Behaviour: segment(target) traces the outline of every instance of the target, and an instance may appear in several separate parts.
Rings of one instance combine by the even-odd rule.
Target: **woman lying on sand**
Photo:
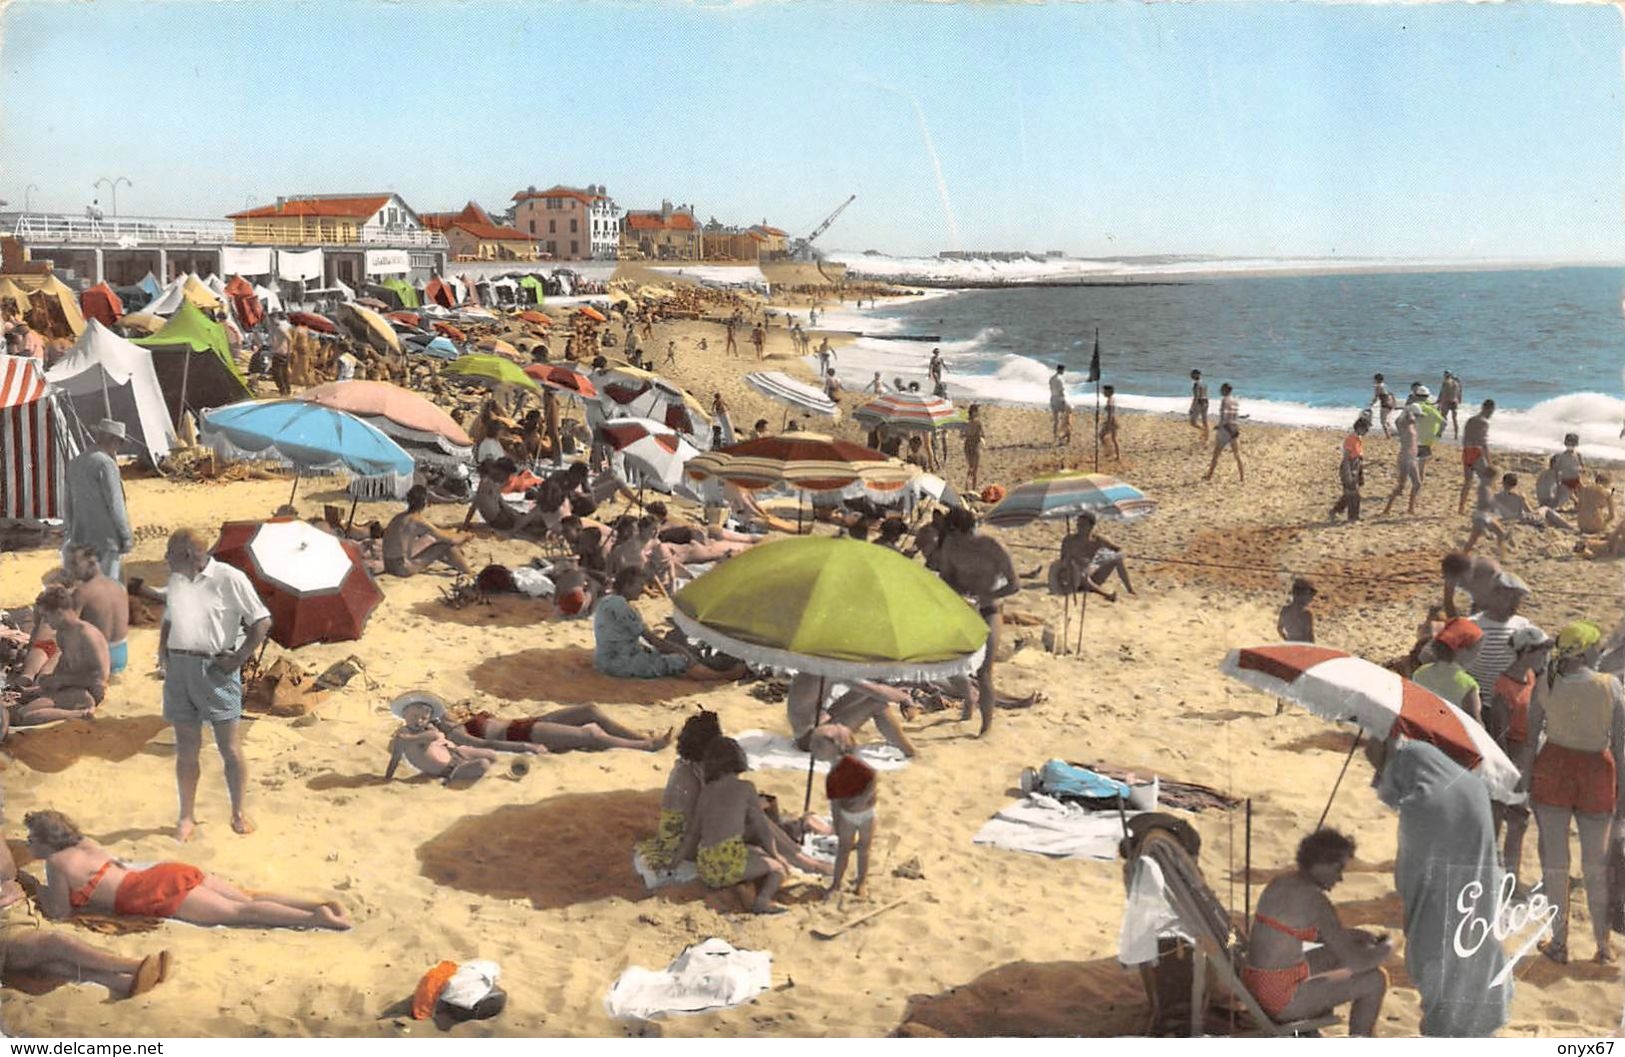
[[[65,933],[12,927],[0,931],[0,971],[36,974],[67,980],[99,983],[118,997],[133,997],[150,990],[168,977],[171,964],[170,952],[166,950],[139,958],[126,958],[96,948]],[[22,900],[26,894],[17,881],[15,862],[6,844],[0,841],[0,911]]]
[[[64,919],[80,909],[105,914],[170,918],[208,927],[217,925],[347,930],[353,925],[342,907],[334,901],[308,901],[267,893],[249,894],[189,864],[165,861],[142,870],[132,869],[85,836],[63,813],[47,810],[25,815],[29,851],[46,865],[46,883],[40,894],[40,907],[48,917]]]
[[[473,778],[484,774],[499,752],[535,754],[621,749],[656,753],[672,742],[671,729],[661,735],[641,734],[615,721],[594,704],[566,707],[541,716],[506,720],[484,711],[458,723],[449,718],[444,700],[428,691],[415,691],[399,696],[389,707],[407,723],[395,736],[388,778],[403,757],[424,773],[437,777]]]

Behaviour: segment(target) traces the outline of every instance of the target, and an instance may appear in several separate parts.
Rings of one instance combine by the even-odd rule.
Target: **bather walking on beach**
[[[1244,483],[1245,473],[1239,447],[1239,405],[1233,394],[1233,387],[1227,382],[1220,387],[1221,399],[1219,424],[1215,432],[1215,442],[1209,467],[1203,480],[1211,481],[1221,454],[1227,448],[1231,449],[1238,471],[1238,480]]]
[[[1065,390],[1064,365],[1058,364],[1049,380],[1050,396],[1050,408],[1052,415],[1052,435],[1055,445],[1063,444],[1063,426],[1065,437],[1065,443],[1069,443],[1071,438],[1070,421],[1070,412]]]
[[[1190,373],[1192,384],[1192,398],[1188,413],[1188,420],[1191,427],[1200,431],[1200,445],[1205,448],[1209,440],[1209,422],[1208,417],[1209,399],[1207,386],[1202,380],[1201,370],[1193,369]]]
[[[1415,514],[1417,497],[1422,484],[1417,446],[1418,442],[1417,415],[1411,407],[1405,407],[1394,420],[1394,431],[1398,439],[1397,478],[1394,490],[1390,493],[1383,511],[1384,517],[1389,514],[1395,501],[1409,482],[1411,487],[1407,508],[1408,513]]]

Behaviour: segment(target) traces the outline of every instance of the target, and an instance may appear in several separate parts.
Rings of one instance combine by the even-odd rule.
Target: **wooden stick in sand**
[[[882,906],[848,919],[829,929],[814,928],[809,931],[816,938],[826,940],[834,939],[845,932],[909,901],[915,893],[911,893]]]

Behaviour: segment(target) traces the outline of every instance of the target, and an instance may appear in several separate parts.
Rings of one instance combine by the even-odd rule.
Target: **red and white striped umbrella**
[[[969,423],[965,413],[955,408],[951,401],[929,394],[905,392],[884,394],[856,409],[852,414],[856,420],[885,426],[893,429],[930,431],[938,429],[963,428]]]
[[[283,518],[262,522],[229,522],[222,526],[220,538],[211,552],[215,558],[244,571],[272,614],[271,638],[290,650],[314,642],[350,641],[360,638],[367,619],[384,597],[366,569],[357,546],[300,520]]]
[[[627,468],[639,475],[639,480],[633,481],[669,493],[683,482],[683,466],[700,452],[669,427],[649,419],[629,418],[608,421],[597,427],[603,439],[625,462]]]
[[[1221,671],[1254,688],[1291,701],[1324,718],[1356,724],[1374,739],[1385,740],[1396,727],[1407,737],[1431,743],[1464,768],[1476,771],[1496,800],[1514,804],[1523,798],[1514,790],[1519,780],[1519,770],[1478,722],[1431,691],[1379,665],[1341,651],[1304,643],[1284,643],[1232,650],[1220,665]]]
[[[532,364],[524,368],[524,373],[543,387],[584,401],[598,398],[599,392],[587,375],[564,365]]]

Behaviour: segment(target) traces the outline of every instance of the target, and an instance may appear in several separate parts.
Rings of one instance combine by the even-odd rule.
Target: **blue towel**
[[[1058,799],[1106,800],[1115,801],[1120,797],[1127,799],[1131,790],[1125,783],[1105,777],[1089,770],[1057,759],[1052,759],[1043,765],[1039,773],[1037,787],[1040,792]]]

